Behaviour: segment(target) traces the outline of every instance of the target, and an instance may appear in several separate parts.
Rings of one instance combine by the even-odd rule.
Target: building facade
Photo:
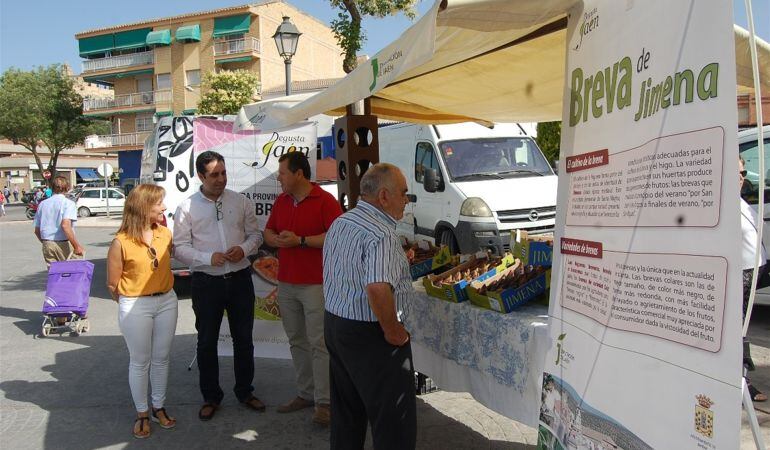
[[[27,191],[34,187],[46,184],[43,175],[39,170],[34,157],[31,152],[20,145],[16,145],[6,140],[0,140],[0,187],[18,188]],[[60,153],[57,163],[57,174],[68,178],[72,186],[78,183],[87,182],[99,182],[104,180],[95,171],[104,162],[109,163],[117,172],[118,160],[116,155],[95,154],[88,152],[83,147],[71,148]],[[50,153],[46,147],[38,147],[38,153],[45,166],[50,158]]]
[[[297,53],[292,60],[292,78],[297,81],[343,77],[341,51],[328,25],[280,0],[187,14],[87,31],[76,34],[80,55],[84,59],[81,76],[87,82],[113,86],[113,98],[87,97],[84,102],[84,115],[110,119],[113,133],[88,140],[86,147],[93,152],[131,152],[131,156],[122,154],[120,160],[138,159],[138,153],[153,127],[155,116],[195,114],[202,91],[202,81],[206,73],[222,70],[246,69],[257,73],[260,80],[260,92],[254,93],[257,100],[261,91],[275,89],[284,85],[285,65],[277,50],[272,36],[286,14],[301,32]]]
[[[755,102],[756,96],[752,93],[748,94],[739,94],[737,99],[738,111],[738,122],[739,128],[749,128],[758,126]],[[761,100],[762,117],[763,125],[767,125],[770,124],[770,96],[763,96]]]

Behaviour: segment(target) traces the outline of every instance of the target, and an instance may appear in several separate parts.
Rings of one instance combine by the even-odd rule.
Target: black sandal
[[[137,423],[140,423],[139,429],[139,433],[132,431],[134,438],[139,439],[144,439],[150,437],[150,432],[149,417],[138,417],[134,423],[134,430]],[[146,420],[147,426],[147,434],[141,434],[145,428],[144,424]]]
[[[176,424],[176,419],[170,417],[164,408],[160,408],[158,409],[152,408],[152,413],[151,417],[152,421],[158,423],[161,428],[168,429],[174,428]],[[165,416],[166,424],[164,425],[161,421],[160,417],[157,416],[161,413]]]
[[[210,403],[204,403],[204,405],[200,408],[198,416],[201,421],[207,421],[211,420],[214,416],[218,407],[218,405]],[[204,410],[207,408],[210,408],[210,412],[208,414],[204,414]]]
[[[768,396],[761,392],[750,383],[747,383],[748,390],[750,394],[750,396],[753,402],[764,402],[768,400]]]

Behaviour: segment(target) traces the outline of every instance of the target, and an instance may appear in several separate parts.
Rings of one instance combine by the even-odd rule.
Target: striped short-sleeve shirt
[[[342,215],[333,223],[326,236],[323,251],[323,263],[325,306],[327,311],[340,317],[353,320],[375,322],[377,318],[369,305],[366,286],[373,283],[389,283],[393,289],[397,311],[401,311],[412,287],[408,263],[396,231],[396,220],[362,199],[355,208]]]

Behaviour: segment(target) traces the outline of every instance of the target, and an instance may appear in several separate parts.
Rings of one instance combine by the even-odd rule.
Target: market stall
[[[545,354],[551,343],[547,328],[547,307],[537,304],[524,306],[512,314],[504,314],[474,306],[470,302],[452,303],[428,296],[420,283],[415,283],[416,292],[404,310],[405,326],[411,331],[412,347],[415,370],[429,375],[442,390],[469,393],[483,405],[505,416],[530,426],[536,426],[540,400],[540,384]]]

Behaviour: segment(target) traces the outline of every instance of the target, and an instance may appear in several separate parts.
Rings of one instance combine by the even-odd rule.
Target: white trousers
[[[169,355],[178,317],[178,301],[173,289],[161,296],[119,297],[119,326],[127,345],[130,357],[129,370],[129,385],[137,412],[148,412],[148,377],[152,387],[152,404],[155,409],[162,408],[165,402],[169,367]]]

